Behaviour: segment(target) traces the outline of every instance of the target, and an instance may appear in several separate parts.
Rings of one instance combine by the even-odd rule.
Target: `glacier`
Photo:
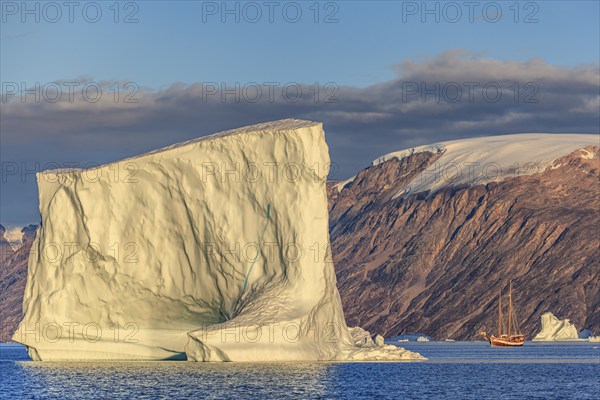
[[[576,327],[570,323],[569,319],[560,320],[550,312],[547,313],[543,314],[541,318],[542,329],[533,339],[533,341],[551,341],[574,340],[579,339]]]
[[[454,140],[419,146],[385,154],[372,161],[371,165],[376,166],[394,158],[401,159],[417,153],[430,152],[440,157],[408,184],[409,189],[398,192],[393,198],[401,198],[413,194],[425,192],[433,193],[445,187],[466,185],[471,186],[501,181],[507,178],[540,173],[547,168],[556,168],[554,161],[558,158],[578,149],[593,145],[598,145],[599,139],[598,134],[540,133],[522,133],[516,134],[478,137]],[[354,176],[344,181],[337,183],[336,188],[340,191],[354,180]],[[592,153],[586,152],[590,158]]]
[[[369,332],[346,326],[329,247],[326,183],[330,160],[321,122],[288,119],[250,126],[206,136],[91,169],[50,170],[37,174],[41,220],[29,260],[22,321],[12,339],[25,345],[32,360],[55,361],[78,360],[150,360],[185,359],[192,361],[316,361],[423,360],[421,355],[371,339]]]

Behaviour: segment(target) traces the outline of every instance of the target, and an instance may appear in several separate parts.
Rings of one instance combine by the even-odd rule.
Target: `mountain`
[[[329,183],[330,236],[338,284],[348,322],[388,337],[398,334],[420,332],[436,338],[474,339],[481,330],[495,331],[498,289],[502,288],[506,296],[509,280],[513,279],[513,299],[522,329],[530,339],[540,330],[540,317],[546,312],[552,312],[562,319],[569,318],[577,328],[600,332],[600,258],[598,229],[600,225],[599,136],[593,135],[522,134],[452,141],[397,152],[381,157],[348,181]]]
[[[5,234],[6,230],[4,226],[0,224],[0,262],[4,263],[6,259],[10,257],[14,252],[14,251],[10,245],[9,241],[5,238]]]
[[[21,319],[23,296],[26,282],[28,257],[33,241],[37,227],[36,225],[29,225],[21,230],[22,236],[22,243],[19,248],[13,249],[5,237],[6,228],[0,224],[0,338],[0,342],[5,342],[10,340]]]

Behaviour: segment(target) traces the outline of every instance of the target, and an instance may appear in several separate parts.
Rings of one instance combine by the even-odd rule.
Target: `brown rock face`
[[[0,225],[0,336],[0,342],[6,342],[11,340],[12,335],[16,329],[21,319],[23,297],[27,275],[27,264],[29,252],[34,238],[37,226],[31,225],[23,229],[23,244],[15,252],[4,238],[4,227]]]
[[[579,330],[585,328],[600,333],[600,174],[599,146],[590,146],[556,160],[553,166],[540,173],[472,187],[448,187],[431,194],[421,193],[394,199],[395,194],[404,190],[411,179],[440,156],[429,152],[414,154],[400,160],[393,159],[361,171],[356,178],[339,192],[334,182],[330,184],[330,234],[339,287],[348,324],[361,326],[370,331],[388,336],[406,333],[425,333],[435,338],[474,339],[481,330],[495,332],[498,288],[507,293],[508,283],[513,279],[513,299],[522,331],[531,339],[539,329],[540,315],[550,310],[560,318],[569,318]]]

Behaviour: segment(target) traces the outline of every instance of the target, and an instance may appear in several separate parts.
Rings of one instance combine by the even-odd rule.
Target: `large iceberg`
[[[329,169],[328,151],[321,123],[300,120],[281,120],[214,134],[121,161],[86,170],[53,170],[38,174],[40,212],[42,218],[29,261],[23,320],[13,339],[24,344],[33,360],[148,359],[183,359],[203,361],[394,360],[424,359],[419,355],[394,346],[374,342],[364,330],[346,327],[329,248],[326,179]]]
[[[550,341],[573,340],[578,339],[578,333],[576,327],[570,323],[569,319],[560,320],[550,312],[544,313],[541,318],[542,329],[533,339],[533,341]]]

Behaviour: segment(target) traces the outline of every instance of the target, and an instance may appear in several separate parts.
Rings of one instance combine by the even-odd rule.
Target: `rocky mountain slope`
[[[37,226],[31,225],[22,229],[22,244],[17,249],[13,249],[4,237],[5,227],[0,224],[0,342],[4,342],[9,341],[12,335],[21,319],[23,295],[26,282],[27,272],[27,264],[29,252],[34,238]]]
[[[388,337],[404,333],[421,332],[437,338],[474,339],[482,329],[495,332],[498,288],[507,293],[509,279],[513,280],[513,297],[522,329],[530,339],[540,330],[540,316],[549,310],[561,318],[568,318],[578,327],[600,332],[600,250],[599,246],[600,206],[599,145],[591,145],[575,150],[583,142],[558,144],[551,153],[542,142],[521,148],[520,138],[515,138],[519,146],[500,144],[487,154],[483,145],[474,144],[468,157],[461,155],[463,168],[474,152],[479,153],[479,174],[483,160],[507,153],[511,166],[516,159],[522,162],[512,171],[496,159],[494,168],[503,167],[503,174],[496,173],[483,180],[477,173],[470,179],[463,179],[456,174],[441,174],[433,181],[426,172],[449,166],[447,159],[458,160],[445,152],[452,146],[429,146],[381,158],[346,183],[329,183],[330,234],[339,287],[348,323],[359,325]],[[598,136],[582,134],[592,143],[598,143]]]

